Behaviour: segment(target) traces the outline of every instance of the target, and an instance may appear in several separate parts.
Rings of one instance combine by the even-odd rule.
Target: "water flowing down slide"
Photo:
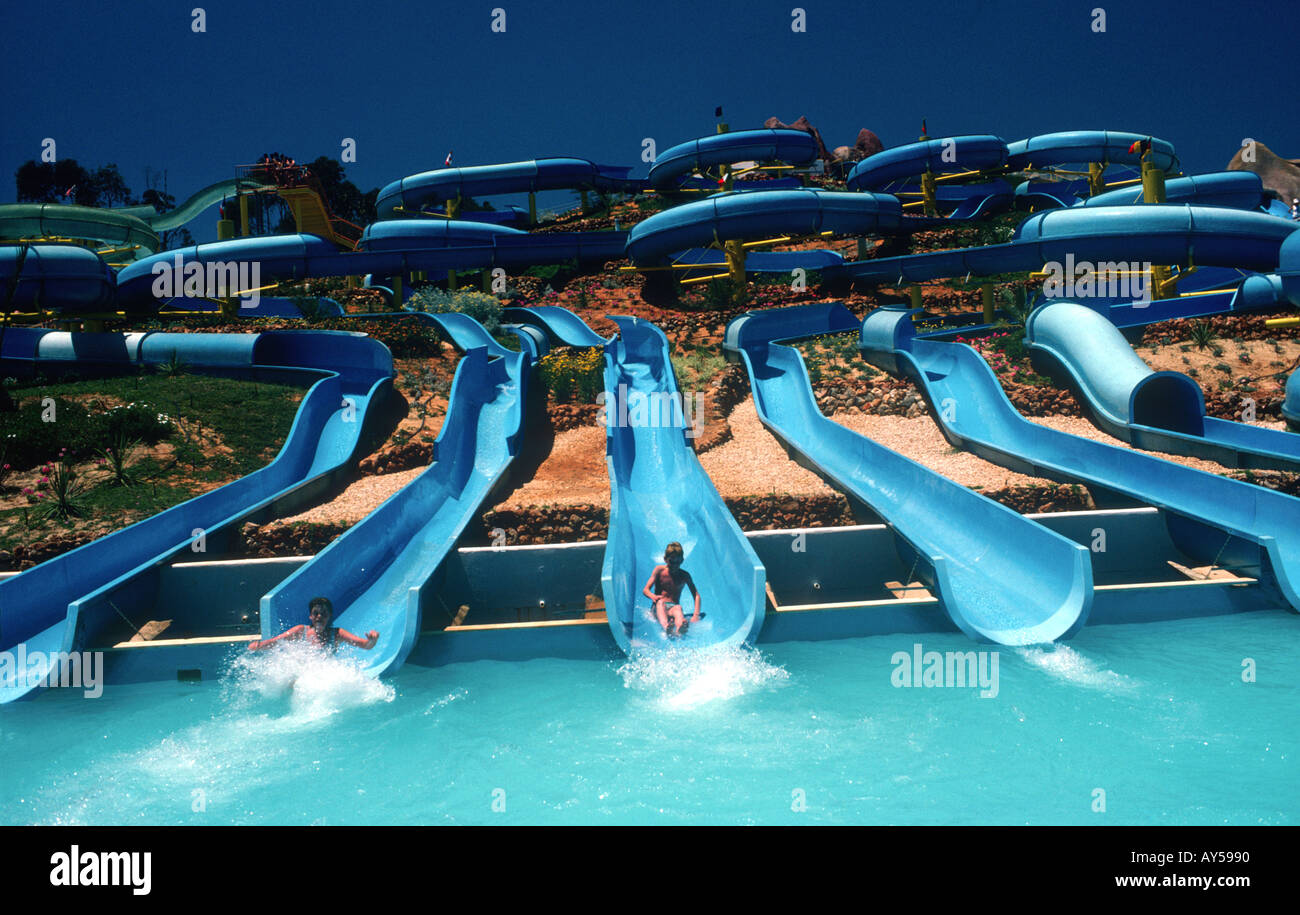
[[[1026,340],[1036,369],[1066,382],[1097,425],[1107,433],[1143,449],[1199,457],[1233,467],[1300,471],[1300,435],[1206,416],[1203,391],[1190,376],[1173,371],[1153,372],[1134,352],[1119,330],[1101,314],[1075,303],[1060,301],[1036,309],[1026,321]]]
[[[53,653],[78,650],[118,623],[120,612],[153,603],[160,567],[191,552],[198,536],[212,547],[244,520],[288,500],[299,502],[325,494],[363,453],[368,430],[393,378],[391,355],[384,346],[360,334],[329,332],[272,332],[257,334],[76,334],[12,327],[4,336],[4,372],[112,368],[165,364],[178,358],[192,369],[263,378],[270,369],[279,377],[297,376],[314,382],[305,395],[280,453],[268,467],[36,566],[0,584],[0,651],[26,643],[29,656],[49,658]],[[23,697],[37,676],[0,683],[0,704]]]
[[[732,321],[727,330],[727,348],[744,357],[759,417],[800,463],[875,510],[897,533],[905,562],[916,561],[917,574],[934,590],[954,623],[971,637],[1009,645],[1028,645],[1070,636],[1085,623],[1093,599],[1092,568],[1086,548],[961,485],[830,420],[818,409],[800,352],[773,341],[858,330],[859,322],[842,304],[830,304],[751,312]]]
[[[1181,551],[1205,564],[1240,570],[1255,577],[1271,578],[1291,608],[1300,610],[1300,499],[1267,489],[1193,469],[1146,454],[1064,433],[1027,420],[1012,405],[990,367],[974,349],[966,345],[917,338],[910,308],[888,307],[875,310],[863,321],[860,342],[863,357],[873,365],[914,382],[928,401],[936,422],[950,442],[985,459],[1020,472],[1065,482],[1079,482],[1163,509],[1171,538]]]
[[[423,609],[435,571],[500,483],[521,444],[529,373],[540,352],[536,337],[526,330],[516,331],[523,351],[507,350],[473,319],[461,314],[420,315],[437,326],[465,353],[455,372],[446,418],[435,442],[434,462],[423,472],[261,599],[261,627],[266,639],[306,621],[309,600],[325,595],[334,604],[334,624],[362,636],[372,629],[380,633],[375,649],[359,654],[367,672],[376,676],[397,670],[405,661],[420,634]]]

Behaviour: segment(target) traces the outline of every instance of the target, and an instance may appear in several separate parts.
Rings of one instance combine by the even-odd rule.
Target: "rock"
[[[1254,148],[1254,162],[1244,161],[1243,155],[1248,152],[1247,146],[1238,149],[1226,167],[1229,170],[1245,170],[1254,172],[1260,176],[1266,189],[1275,192],[1283,202],[1289,206],[1293,199],[1300,198],[1300,160],[1290,160],[1279,157],[1261,142],[1256,141]]]
[[[800,130],[811,134],[816,141],[819,157],[826,161],[832,158],[826,148],[819,132],[804,116],[800,116],[796,121],[790,124],[786,124],[774,117],[770,117],[764,122],[764,126],[771,129],[787,129]]]
[[[883,150],[883,144],[875,133],[866,128],[862,128],[857,137],[854,148],[857,154],[855,158],[865,158]]]

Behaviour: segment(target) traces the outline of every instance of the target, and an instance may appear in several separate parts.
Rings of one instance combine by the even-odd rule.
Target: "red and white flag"
[[[452,151],[449,151],[445,159],[444,164],[445,167],[450,167],[452,160]]]

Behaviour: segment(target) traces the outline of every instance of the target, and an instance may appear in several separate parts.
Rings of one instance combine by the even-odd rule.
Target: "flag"
[[[449,150],[444,162],[444,167],[450,167],[452,160],[452,152],[454,151]]]
[[[723,116],[723,111],[722,106],[717,106],[715,109],[715,117],[719,118]]]
[[[922,132],[921,130],[922,137],[928,135],[926,124],[926,121],[923,117],[922,126]]]
[[[72,197],[77,186],[73,185],[66,190],[63,195],[65,197]]]
[[[1144,155],[1151,150],[1151,137],[1144,140],[1138,140],[1131,144],[1128,150],[1130,154],[1138,153]]]

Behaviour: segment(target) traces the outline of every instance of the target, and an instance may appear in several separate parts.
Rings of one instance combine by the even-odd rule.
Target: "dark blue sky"
[[[116,161],[132,190],[143,190],[145,166],[168,170],[168,188],[179,200],[271,149],[304,159],[338,154],[343,137],[356,138],[359,156],[346,172],[364,190],[440,164],[450,148],[458,166],[572,154],[646,172],[639,158],[643,137],[665,146],[714,131],[713,106],[721,104],[733,129],[759,126],[764,118],[809,116],[830,146],[849,144],[865,125],[890,146],[914,140],[923,116],[932,134],[993,133],[1010,140],[1057,130],[1103,128],[1142,131],[1173,141],[1188,172],[1222,169],[1243,137],[1254,136],[1283,156],[1300,157],[1295,42],[1300,20],[1297,3],[1112,0],[1052,3],[780,0],[623,2],[486,0],[479,2],[232,0],[89,2],[6,0],[0,15],[0,70],[6,95],[0,137],[0,203],[14,200],[13,170],[38,154],[43,137],[55,138],[58,154],[90,167]],[[207,33],[192,33],[190,10],[202,4],[207,13]],[[505,34],[490,31],[493,7],[506,10]],[[1091,9],[1106,8],[1106,32],[1093,33]],[[806,10],[807,32],[790,30],[795,5]],[[210,211],[194,234],[209,237]]]

